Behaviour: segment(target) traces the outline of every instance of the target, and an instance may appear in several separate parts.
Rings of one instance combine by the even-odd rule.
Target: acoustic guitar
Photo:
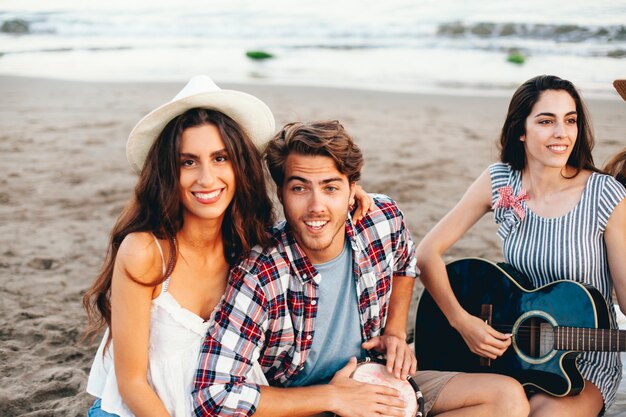
[[[458,332],[450,326],[447,320],[428,292],[423,291],[418,304],[415,326],[415,349],[419,369],[426,369],[471,372],[487,372],[508,375],[518,380],[528,392],[542,391],[555,396],[574,395],[583,389],[584,382],[576,364],[576,359],[582,351],[626,351],[626,331],[610,329],[609,307],[598,290],[590,286],[571,281],[558,281],[536,289],[532,288],[527,278],[507,264],[496,264],[482,259],[468,258],[450,263],[447,268],[451,286],[459,302],[470,314],[480,317],[497,330],[506,333],[512,333],[512,344],[502,356],[494,360],[485,359],[471,352]]]

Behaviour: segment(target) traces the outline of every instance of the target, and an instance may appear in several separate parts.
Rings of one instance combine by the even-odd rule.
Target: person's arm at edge
[[[329,400],[335,394],[332,385],[327,385],[319,385],[304,387],[283,388],[264,386],[261,387],[261,394],[257,409],[253,416],[257,417],[302,417],[325,412],[334,407],[332,405],[333,401]]]
[[[164,417],[169,415],[161,400],[148,383],[147,378],[150,313],[153,293],[161,278],[161,260],[151,236],[147,233],[133,233],[125,237],[120,246],[114,267],[111,291],[112,339],[116,376],[120,393],[125,403],[135,416],[155,416]]]
[[[398,275],[393,277],[392,289],[384,332],[385,335],[393,335],[405,341],[407,337],[407,326],[408,314],[415,281],[415,278],[408,276],[402,276]]]
[[[417,250],[417,260],[421,273],[422,282],[448,320],[451,326],[460,332],[471,351],[477,354],[494,359],[502,354],[510,344],[510,338],[487,325],[477,317],[472,316],[462,308],[455,296],[450,285],[446,270],[443,254],[467,232],[480,218],[491,210],[491,182],[490,173],[487,168],[468,189],[456,206],[438,222],[419,244]],[[415,329],[415,336],[419,338],[419,329]]]

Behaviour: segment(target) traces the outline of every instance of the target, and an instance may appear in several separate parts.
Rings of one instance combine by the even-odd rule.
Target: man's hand
[[[373,349],[380,353],[386,354],[386,365],[387,371],[398,379],[405,380],[409,374],[414,374],[417,370],[417,361],[414,353],[405,340],[399,337],[391,335],[381,335],[373,338],[363,343],[362,348],[366,350]]]
[[[400,392],[393,388],[380,385],[369,384],[356,381],[350,377],[356,368],[357,364],[356,358],[352,357],[345,367],[336,372],[329,385],[334,388],[334,394],[330,400],[331,411],[340,416],[357,417],[404,416],[405,401],[400,398]]]

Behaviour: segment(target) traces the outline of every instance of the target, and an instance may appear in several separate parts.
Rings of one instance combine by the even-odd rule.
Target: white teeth
[[[563,151],[567,149],[567,146],[561,145],[552,145],[547,147],[549,148],[556,151]]]
[[[199,193],[197,192],[193,193],[197,198],[202,199],[211,199],[216,197],[220,194],[221,190],[217,190],[209,193]]]
[[[328,221],[307,221],[309,222],[305,222],[306,225],[310,227],[315,227],[315,228],[324,226],[327,222]]]

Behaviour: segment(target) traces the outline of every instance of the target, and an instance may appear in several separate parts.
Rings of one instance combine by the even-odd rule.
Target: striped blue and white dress
[[[523,220],[519,219],[512,209],[499,207],[494,210],[495,222],[500,225],[497,233],[503,240],[503,254],[505,261],[527,276],[536,288],[557,280],[567,279],[592,285],[599,290],[607,301],[609,306],[613,306],[612,297],[613,285],[608,265],[606,248],[603,235],[608,219],[615,208],[626,196],[626,189],[611,176],[595,173],[591,173],[580,200],[574,208],[563,216],[555,218],[544,218],[529,210],[526,204],[522,203],[525,213]],[[612,403],[623,371],[618,352],[587,352],[580,355],[577,363],[583,377],[596,385],[602,393],[606,410]],[[492,190],[492,204],[498,200],[500,187],[510,185],[515,196],[522,190],[521,171],[513,170],[508,164],[496,163],[489,167]],[[617,328],[615,311],[610,309],[611,326]]]

